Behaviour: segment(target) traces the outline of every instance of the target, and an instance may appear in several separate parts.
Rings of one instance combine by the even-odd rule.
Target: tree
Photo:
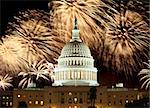
[[[94,86],[90,88],[90,98],[91,104],[90,108],[96,108],[95,105],[95,101],[97,96],[96,95],[97,90],[95,86]]]

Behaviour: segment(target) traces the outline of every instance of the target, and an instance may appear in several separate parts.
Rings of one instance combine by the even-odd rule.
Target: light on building
[[[138,101],[140,99],[140,95],[138,93],[137,98]]]
[[[78,100],[76,96],[74,99],[74,103],[77,103]]]
[[[77,106],[74,106],[74,108],[77,108]]]
[[[19,98],[22,96],[20,95],[16,96]]]
[[[69,92],[68,95],[71,96],[72,94],[72,92]]]
[[[41,103],[39,104],[44,105],[44,102],[42,101],[39,102]]]
[[[36,106],[38,103],[38,101],[35,101]]]
[[[29,101],[29,104],[32,104],[32,101]]]
[[[9,106],[9,104],[10,103],[6,102],[6,106]]]
[[[10,106],[12,106],[12,102],[10,102]]]
[[[108,105],[111,106],[111,101],[110,102],[109,100]]]
[[[129,101],[127,100],[124,102],[129,103]]]
[[[70,105],[68,108],[72,108]]]
[[[5,96],[3,96],[2,99],[5,99]]]
[[[114,98],[116,98],[116,95],[113,95]]]
[[[123,83],[118,83],[117,82],[116,87],[121,87],[122,88],[123,87]]]

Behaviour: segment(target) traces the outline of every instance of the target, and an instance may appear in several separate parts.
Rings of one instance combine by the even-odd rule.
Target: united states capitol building
[[[60,57],[58,59],[58,64],[56,68],[54,69],[55,75],[55,80],[52,86],[50,87],[38,88],[16,89],[11,92],[7,93],[3,93],[1,97],[1,107],[4,108],[90,108],[91,104],[90,97],[90,90],[94,85],[96,88],[96,95],[95,104],[96,108],[125,108],[125,104],[143,98],[148,93],[144,92],[140,92],[138,89],[134,88],[124,88],[123,85],[111,88],[107,88],[106,86],[100,86],[100,85],[97,81],[97,70],[94,66],[94,60],[91,54],[90,50],[87,45],[82,42],[80,38],[79,31],[76,26],[75,26],[73,30],[72,31],[72,38],[69,43],[66,44],[62,50],[61,53]]]
[[[90,50],[87,45],[82,42],[79,36],[79,30],[75,27],[73,31],[72,29],[72,38],[69,43],[66,44],[62,50],[60,57],[58,59],[58,67],[54,69],[55,73],[55,81],[53,85],[54,86],[95,86],[99,85],[97,81],[97,70],[94,66],[94,60],[91,54]]]

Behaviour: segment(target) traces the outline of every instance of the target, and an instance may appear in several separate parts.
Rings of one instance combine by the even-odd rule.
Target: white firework
[[[12,86],[11,81],[12,83],[12,77],[9,77],[9,75],[7,73],[4,77],[0,75],[0,89],[6,90],[8,88]]]
[[[147,63],[143,62],[147,65],[147,69],[142,69],[139,73],[138,75],[143,77],[140,78],[140,81],[143,81],[143,83],[141,87],[142,88],[146,87],[144,88],[147,89],[148,89],[149,86],[150,88],[150,60],[148,60],[149,63]]]
[[[28,70],[24,72],[20,72],[18,75],[18,76],[22,76],[23,78],[19,83],[19,87],[20,87],[24,88],[27,84],[31,84],[29,83],[36,81],[34,80],[38,81],[40,77],[41,78],[45,80],[48,80],[49,82],[49,76],[51,72],[52,74],[53,70],[51,69],[54,69],[50,66],[48,65],[52,63],[50,63],[44,60],[42,60],[39,62],[35,61],[35,62],[30,65],[32,66],[29,66]]]

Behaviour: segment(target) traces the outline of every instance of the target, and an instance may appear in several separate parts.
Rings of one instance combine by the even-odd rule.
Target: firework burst
[[[142,68],[143,61],[141,60],[144,58],[148,58],[148,49],[150,38],[149,33],[149,29],[148,25],[144,20],[142,16],[136,12],[130,11],[131,10],[127,10],[123,12],[120,12],[120,14],[116,14],[114,18],[116,20],[111,25],[106,31],[104,46],[105,46],[103,55],[104,65],[108,67],[112,67],[114,71],[123,72],[127,75],[131,75],[139,69]]]
[[[23,49],[22,50],[21,43],[18,41],[21,40],[17,37],[7,37],[3,39],[3,43],[0,43],[0,64],[1,74],[9,73],[10,74],[15,74],[20,71],[24,69],[26,65],[24,64],[28,63],[20,56],[19,57],[19,53],[21,53]]]
[[[145,89],[149,89],[147,88],[150,87],[150,60],[148,61],[149,63],[147,63],[143,62],[147,65],[147,69],[142,69],[139,73],[138,75],[140,76],[144,76],[140,78],[140,81],[144,81],[141,87],[142,88],[144,88],[145,85]]]
[[[28,70],[24,71],[26,72],[21,72],[17,75],[20,76],[21,76],[24,78],[20,81],[19,86],[23,88],[26,86],[26,85],[32,83],[30,82],[38,81],[40,77],[41,78],[45,80],[48,80],[49,82],[49,75],[51,78],[50,74],[51,76],[53,72],[53,68],[52,63],[50,63],[44,60],[42,60],[39,62],[36,61],[34,62],[29,66]]]
[[[127,0],[129,1],[124,1],[124,4],[128,5],[126,6],[128,10],[129,10],[133,11],[133,9],[135,13],[136,12],[143,16],[145,19],[144,20],[149,23],[148,19],[149,20],[150,20],[149,16],[150,14],[149,5],[149,1],[143,0],[144,1],[138,0]]]
[[[63,0],[59,1],[53,0],[53,1],[49,3],[49,7],[51,7],[52,11],[50,11],[51,16],[50,19],[53,28],[57,29],[59,32],[60,30],[59,35],[61,36],[62,31],[66,31],[70,34],[66,34],[65,36],[65,40],[68,41],[69,41],[71,36],[71,32],[73,28],[73,25],[75,17],[77,18],[78,22],[78,29],[80,30],[80,34],[81,38],[90,48],[91,49],[97,49],[101,46],[101,42],[103,33],[103,29],[101,28],[104,28],[108,26],[107,23],[109,20],[113,20],[111,16],[109,15],[116,12],[110,5],[106,4],[100,0]],[[104,26],[102,27],[98,26],[100,25]],[[113,3],[112,1],[108,3]],[[108,10],[107,12],[104,10]]]
[[[56,59],[57,59],[59,55],[61,50],[65,43],[62,38],[57,37],[57,31],[55,30],[50,29],[50,27],[49,14],[43,11],[39,10],[28,10],[20,12],[19,11],[19,15],[14,17],[14,20],[16,21],[10,22],[9,23],[7,32],[8,36],[14,37],[18,37],[20,38],[19,42],[20,40],[22,48],[23,49],[21,54],[25,54],[20,56],[24,58],[24,59],[30,63],[31,63],[36,60],[45,58],[46,59],[51,62],[56,63]]]
[[[4,90],[5,90],[13,85],[11,83],[12,81],[12,77],[9,77],[7,73],[4,77],[0,75],[0,88]]]

